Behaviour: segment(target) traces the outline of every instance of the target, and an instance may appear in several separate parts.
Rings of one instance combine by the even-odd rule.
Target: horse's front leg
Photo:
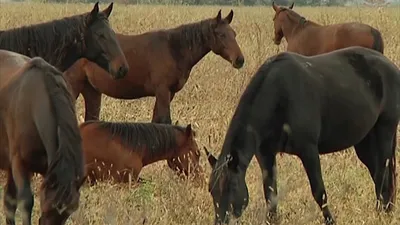
[[[262,172],[264,194],[266,201],[268,209],[267,218],[270,222],[276,222],[278,218],[277,213],[278,200],[277,193],[277,185],[276,160],[276,154],[271,152],[271,148],[267,145],[271,142],[263,142],[260,147],[260,148],[256,153],[256,158],[258,162]]]
[[[91,83],[86,82],[84,89],[83,87],[82,95],[84,99],[85,105],[85,121],[92,120],[99,120],[99,116],[101,107],[101,93],[94,89],[90,84]]]
[[[156,91],[156,100],[154,108],[153,113],[152,123],[156,123],[171,124],[172,122],[170,112],[170,105],[171,97],[172,95],[170,90],[166,87],[159,87]]]
[[[297,152],[301,160],[307,174],[310,184],[313,196],[322,211],[325,221],[325,225],[332,225],[336,223],[332,216],[328,207],[326,190],[324,184],[322,177],[321,167],[320,163],[319,152],[316,144],[310,144],[299,147],[296,147],[295,152]]]
[[[31,173],[27,171],[22,161],[19,157],[19,155],[15,155],[17,156],[13,156],[12,163],[12,176],[15,183],[16,191],[17,189],[17,194],[18,206],[20,210],[22,218],[22,225],[31,225],[31,216],[32,210],[34,203],[33,195],[31,189],[30,183]]]
[[[17,191],[15,183],[12,174],[11,169],[10,171],[9,169],[8,174],[7,182],[5,186],[3,202],[4,211],[6,218],[6,225],[15,225],[15,214],[17,207]]]

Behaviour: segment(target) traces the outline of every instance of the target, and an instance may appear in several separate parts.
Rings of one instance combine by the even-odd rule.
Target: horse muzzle
[[[240,56],[241,57],[238,57],[234,60],[232,64],[234,68],[239,69],[243,67],[244,63],[244,57]]]

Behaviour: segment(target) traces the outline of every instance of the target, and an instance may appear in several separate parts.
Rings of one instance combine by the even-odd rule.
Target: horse
[[[320,207],[326,224],[335,224],[335,220],[329,211],[327,196],[321,173],[319,155],[341,151],[353,146],[359,159],[368,169],[375,185],[376,197],[379,203],[377,210],[391,211],[395,202],[396,186],[396,159],[395,155],[397,127],[400,117],[400,71],[398,67],[378,51],[358,46],[353,46],[314,56],[306,56],[292,52],[284,52],[268,58],[260,67],[247,86],[240,99],[231,121],[218,159],[211,155],[208,156],[212,171],[209,181],[209,191],[213,199],[215,212],[215,225],[229,221],[228,211],[235,217],[240,217],[247,206],[249,199],[245,176],[248,166],[254,154],[262,170],[264,191],[269,210],[268,217],[277,218],[276,156],[278,152],[294,155],[300,158],[310,183],[312,195]]]
[[[292,10],[294,5],[294,2],[288,7],[278,6],[272,1],[272,6],[275,12],[273,19],[274,25],[274,36],[273,41],[275,45],[280,45],[282,38],[285,37],[287,44],[287,51],[295,52],[307,56],[311,56],[324,53],[343,48],[353,46],[359,46],[373,49],[383,54],[384,52],[384,43],[380,31],[366,24],[356,22],[352,22],[328,25],[321,25],[307,19]]]
[[[0,76],[10,78],[0,83],[0,169],[7,172],[7,182],[4,188],[4,195],[3,204],[7,225],[15,225],[15,214],[18,203],[22,217],[22,225],[31,225],[31,214],[34,203],[34,199],[30,185],[33,173],[40,173],[44,178],[40,191],[40,198],[41,216],[39,220],[39,225],[63,225],[72,213],[79,207],[80,189],[85,180],[83,155],[79,130],[75,112],[75,102],[60,71],[39,57],[30,58],[21,54],[5,50],[0,50]]]
[[[244,57],[236,40],[236,33],[230,25],[234,15],[232,9],[226,17],[222,19],[220,10],[216,17],[207,19],[197,22],[183,25],[170,29],[152,31],[136,35],[129,35],[117,34],[117,38],[129,63],[130,70],[124,79],[114,80],[110,79],[106,72],[95,65],[89,70],[93,73],[87,74],[88,80],[85,90],[82,94],[85,101],[85,121],[92,120],[98,120],[100,112],[101,100],[101,94],[120,99],[136,99],[149,96],[155,96],[156,100],[153,112],[152,122],[171,124],[170,104],[176,93],[182,89],[187,81],[193,67],[207,54],[211,51],[220,56],[231,63],[233,67],[239,69],[244,65]]]
[[[192,172],[196,181],[205,182],[202,173],[202,169],[199,163],[200,153],[195,138],[195,133],[192,129],[190,124],[185,127],[175,125],[152,123],[112,122],[105,121],[94,120],[81,123],[80,128],[85,164],[85,169],[88,176],[90,185],[94,185],[97,181],[112,180],[119,183],[125,183],[138,180],[141,169],[147,165],[166,159],[169,167],[183,177],[188,177]]]
[[[129,66],[113,31],[109,24],[109,17],[113,8],[113,2],[103,11],[99,12],[98,1],[90,12],[72,16],[47,22],[0,31],[0,49],[8,50],[22,54],[32,58],[37,56],[42,58],[54,66],[61,71],[65,71],[77,60],[81,58],[86,58],[95,63],[100,67],[111,74],[112,79],[119,79],[125,76],[129,70]]]

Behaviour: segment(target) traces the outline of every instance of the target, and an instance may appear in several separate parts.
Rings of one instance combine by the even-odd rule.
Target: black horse
[[[0,49],[12,51],[27,56],[31,58],[39,56],[61,71],[65,71],[79,59],[84,58],[94,62],[107,71],[116,79],[124,77],[129,69],[126,59],[116,38],[115,33],[110,26],[108,18],[112,12],[113,2],[103,11],[99,11],[98,1],[90,12],[72,16],[43,23],[26,26],[0,31]]]
[[[248,192],[245,180],[246,170],[254,154],[263,172],[264,193],[269,207],[269,216],[276,216],[277,210],[276,164],[276,153],[282,152],[298,156],[301,160],[309,180],[313,196],[322,211],[326,224],[336,224],[328,208],[327,197],[321,173],[319,154],[331,153],[354,146],[359,159],[366,165],[375,184],[376,197],[383,207],[386,212],[391,211],[395,200],[396,186],[395,157],[397,124],[400,118],[400,70],[380,52],[361,47],[349,47],[328,53],[310,57],[288,52],[282,53],[268,59],[259,69],[242,95],[231,122],[218,160],[209,154],[208,158],[213,169],[209,183],[209,190],[212,196],[216,213],[215,224],[228,223],[230,211],[236,217],[240,217],[248,202]]]

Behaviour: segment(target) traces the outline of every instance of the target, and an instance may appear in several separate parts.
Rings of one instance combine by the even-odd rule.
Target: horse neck
[[[8,30],[4,30],[0,31],[0,48],[11,51],[16,52],[29,57],[33,57],[37,56],[41,57],[61,71],[64,71],[72,65],[79,57],[76,52],[77,52],[76,46],[70,47],[75,40],[79,38],[80,33],[78,25],[81,21],[80,17],[76,17],[72,18],[65,18],[34,25],[21,27]],[[65,20],[71,20],[69,27],[77,28],[74,30],[61,27],[65,25]],[[59,31],[62,29],[66,29],[63,31]],[[43,37],[47,37],[47,39],[43,39]],[[53,47],[57,45],[57,49]]]
[[[162,160],[170,159],[171,158],[178,155],[179,153],[180,143],[176,142],[178,144],[174,145],[175,144],[166,145],[170,147],[167,148],[159,149],[154,150],[157,152],[152,152],[152,150],[147,145],[144,149],[143,148],[141,153],[143,166]],[[154,137],[159,139],[159,141],[168,141],[169,140],[164,140],[160,137]],[[178,131],[173,131],[176,132],[180,132]],[[175,142],[171,141],[171,143]]]
[[[179,55],[179,57],[185,68],[189,70],[194,66],[207,54],[211,51],[209,44],[210,35],[212,35],[207,27],[206,21],[202,21],[200,22],[191,24],[187,24],[180,27],[176,28],[172,31],[170,42],[175,53],[175,55]]]
[[[239,168],[246,170],[251,161],[253,156],[254,156],[255,152],[254,150],[258,147],[256,143],[259,140],[256,140],[257,136],[254,131],[250,126],[244,127],[239,124],[233,124],[231,128],[228,131],[222,148],[222,152],[221,156],[226,157],[228,154],[233,156],[232,151],[236,151],[239,162]],[[250,143],[253,146],[249,146]]]
[[[287,14],[287,18],[282,26],[282,30],[285,38],[288,43],[289,43],[291,39],[295,38],[297,36],[301,33],[312,27],[319,26],[321,26],[313,22],[307,20],[303,17],[300,16]]]

